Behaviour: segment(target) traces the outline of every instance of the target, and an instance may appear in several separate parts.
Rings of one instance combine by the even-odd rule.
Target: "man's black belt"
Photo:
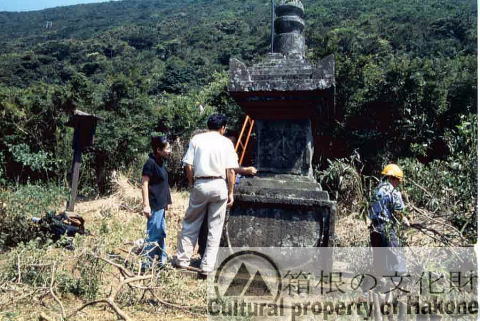
[[[219,176],[203,176],[201,177],[195,177],[196,180],[201,179],[223,179],[223,177]]]

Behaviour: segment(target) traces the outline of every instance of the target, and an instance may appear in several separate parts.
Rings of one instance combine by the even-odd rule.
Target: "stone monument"
[[[255,120],[254,155],[254,164],[259,171],[259,176],[241,179],[235,190],[235,201],[226,221],[222,245],[237,247],[247,246],[256,247],[307,247],[331,245],[334,228],[336,204],[313,178],[312,162],[315,140],[312,131],[312,123],[321,122],[322,110],[333,104],[334,72],[334,60],[331,55],[315,65],[305,60],[304,9],[302,2],[297,0],[287,0],[276,6],[272,52],[263,61],[250,67],[236,59],[230,59],[230,79],[229,90],[230,94],[246,113]]]

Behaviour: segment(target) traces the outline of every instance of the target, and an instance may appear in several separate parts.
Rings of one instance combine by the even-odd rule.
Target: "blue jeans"
[[[144,252],[149,259],[150,264],[156,256],[160,264],[165,264],[167,260],[166,248],[165,245],[166,229],[165,210],[163,209],[153,211],[150,217],[147,222],[147,237],[145,240],[146,244],[144,248]]]

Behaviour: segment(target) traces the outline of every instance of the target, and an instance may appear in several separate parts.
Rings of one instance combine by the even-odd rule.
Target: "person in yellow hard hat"
[[[409,225],[408,220],[403,214],[405,207],[401,194],[397,188],[404,178],[403,172],[397,164],[390,164],[385,166],[381,173],[384,177],[373,193],[373,197],[369,211],[369,217],[371,221],[371,243],[372,247],[396,247],[400,246],[396,231],[399,224],[402,223]]]
[[[369,212],[369,217],[371,221],[370,227],[370,234],[371,246],[374,248],[395,248],[401,246],[398,236],[398,228],[401,223],[409,226],[408,220],[404,214],[405,208],[401,193],[397,188],[404,178],[403,172],[397,164],[390,164],[385,166],[381,173],[384,177],[374,191]],[[373,265],[377,273],[390,271],[396,271],[400,272],[405,268],[403,262],[401,255],[396,250],[390,249],[374,249]]]

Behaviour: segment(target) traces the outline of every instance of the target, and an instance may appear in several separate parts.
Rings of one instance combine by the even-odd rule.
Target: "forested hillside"
[[[149,136],[156,132],[169,135],[174,150],[167,164],[172,186],[173,205],[167,213],[167,255],[175,254],[177,237],[188,202],[180,160],[192,132],[204,126],[209,113],[216,111],[230,115],[233,134],[245,117],[227,93],[229,59],[235,57],[249,63],[262,59],[270,47],[270,0],[127,0],[19,13],[0,12],[0,317],[6,320],[202,320],[207,320],[206,281],[191,279],[168,264],[162,269],[154,268],[142,275],[143,256],[137,244],[145,234],[145,218],[136,214],[143,212],[138,179],[149,148]],[[477,1],[469,0],[305,0],[307,57],[312,63],[333,53],[336,62],[335,115],[323,123],[318,133],[323,143],[316,162],[315,177],[337,202],[333,244],[340,247],[370,246],[366,217],[373,188],[377,185],[381,168],[389,162],[399,163],[406,176],[400,188],[411,225],[397,227],[402,244],[409,247],[469,246],[477,242]],[[84,153],[76,213],[86,220],[87,234],[52,242],[51,235],[30,218],[64,210],[68,192],[68,174],[72,160],[72,129],[65,125],[75,108],[104,118],[98,125],[94,146]]]
[[[148,138],[152,132],[162,132],[177,140],[177,160],[185,142],[194,129],[201,127],[209,111],[216,110],[233,117],[233,128],[238,127],[243,115],[226,93],[228,61],[232,56],[248,62],[262,57],[269,49],[270,0],[125,0],[116,2],[65,7],[25,13],[0,13],[0,182],[5,185],[30,181],[63,184],[71,161],[71,130],[65,126],[69,113],[76,108],[99,115],[105,119],[98,127],[96,144],[85,157],[81,188],[84,195],[108,192],[110,173],[114,170],[127,170],[138,167],[148,150]],[[399,162],[410,176],[431,190],[427,194],[410,185],[404,186],[416,204],[446,212],[457,227],[470,237],[476,232],[476,213],[477,33],[477,3],[472,0],[371,0],[305,0],[307,56],[312,62],[334,53],[336,60],[336,121],[324,124],[323,133],[328,147],[319,165],[321,170],[327,170],[330,159],[360,155],[350,164],[363,174],[376,174],[381,165],[391,161]],[[341,172],[320,172],[317,177],[334,193],[342,193]],[[174,182],[179,183],[180,170],[172,160],[170,171]],[[206,108],[207,113],[201,113],[200,104]]]

